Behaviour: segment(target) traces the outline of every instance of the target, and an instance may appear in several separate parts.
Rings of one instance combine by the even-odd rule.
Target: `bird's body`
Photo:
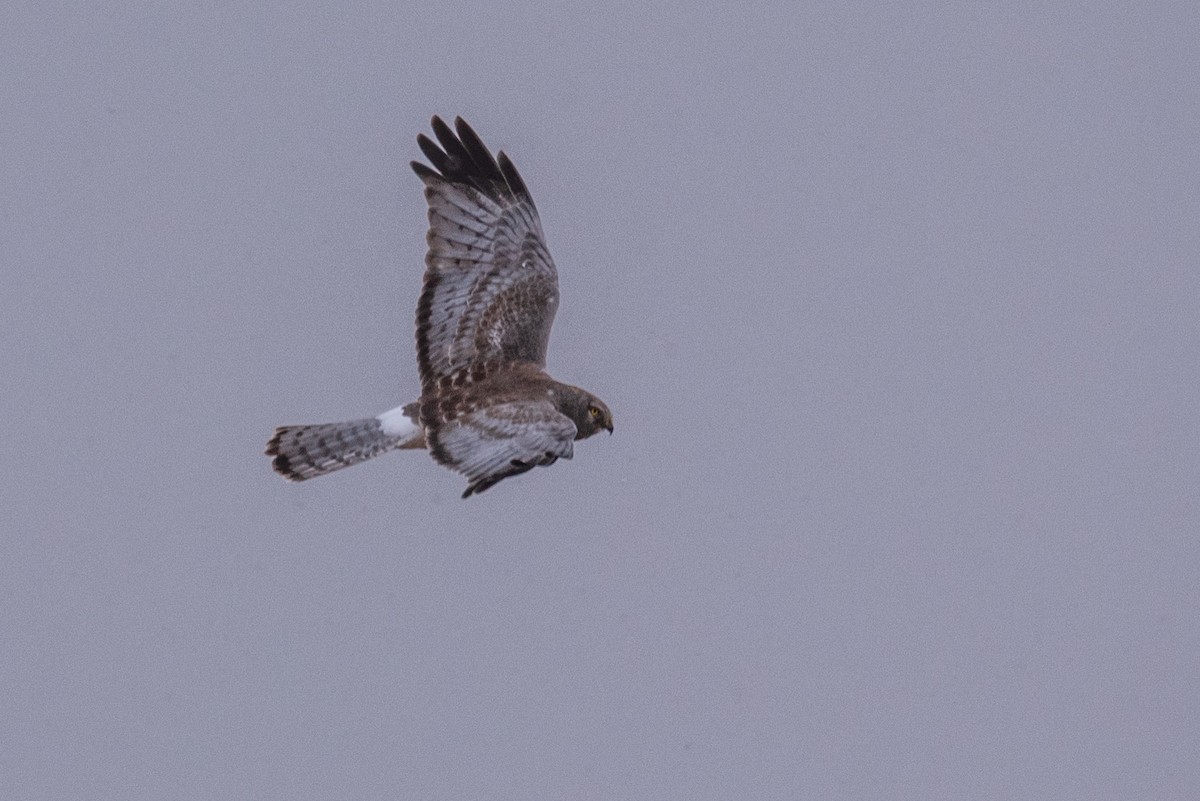
[[[346,467],[391,450],[428,448],[434,460],[465,475],[470,482],[463,497],[482,491],[505,478],[573,455],[573,441],[613,428],[611,412],[599,399],[580,388],[554,381],[544,370],[549,334],[559,299],[556,270],[546,247],[536,209],[521,177],[503,152],[494,158],[471,128],[459,118],[453,131],[436,116],[432,123],[439,145],[421,135],[417,142],[434,168],[413,161],[413,169],[425,184],[430,223],[424,283],[417,310],[417,358],[422,390],[420,399],[374,417],[340,423],[280,427],[266,447],[276,471],[292,480],[300,481]]]

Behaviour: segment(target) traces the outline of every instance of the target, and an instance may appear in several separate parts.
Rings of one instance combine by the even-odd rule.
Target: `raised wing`
[[[465,475],[470,482],[462,498],[483,491],[505,478],[525,472],[536,466],[550,465],[560,458],[572,458],[576,425],[557,410],[549,400],[525,400],[507,402],[473,410],[426,430],[431,455],[440,463]]]
[[[458,374],[470,376],[502,363],[522,362],[544,367],[550,330],[558,303],[557,273],[544,241],[535,205],[516,168],[502,152],[494,158],[476,134],[460,117],[455,120],[455,131],[435,116],[432,125],[438,144],[421,134],[417,141],[433,168],[414,161],[411,166],[424,183],[429,217],[427,268],[417,310],[417,352],[423,392],[428,392],[453,381]]]

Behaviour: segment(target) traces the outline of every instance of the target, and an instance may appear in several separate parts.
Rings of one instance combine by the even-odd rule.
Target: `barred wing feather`
[[[484,365],[517,362],[544,366],[550,331],[559,300],[556,269],[545,244],[536,208],[521,177],[503,152],[494,158],[468,124],[457,118],[454,131],[436,116],[432,123],[438,144],[421,135],[418,142],[433,168],[414,161],[412,167],[425,184],[429,218],[427,268],[417,312],[418,365],[424,392],[433,391],[446,379]]]

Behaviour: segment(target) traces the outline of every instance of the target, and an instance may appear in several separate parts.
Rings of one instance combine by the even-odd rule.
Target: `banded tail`
[[[273,457],[272,468],[290,481],[302,481],[350,466],[395,449],[425,449],[424,429],[416,421],[417,403],[387,411],[376,417],[337,423],[278,427],[264,452]]]

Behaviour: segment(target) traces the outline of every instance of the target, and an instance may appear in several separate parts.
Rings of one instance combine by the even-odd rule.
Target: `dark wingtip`
[[[471,126],[460,116],[455,116],[453,129],[439,115],[433,115],[430,123],[436,142],[424,133],[417,135],[417,144],[431,166],[414,161],[410,164],[420,179],[439,178],[448,182],[468,185],[495,199],[500,199],[506,196],[519,199],[533,205],[529,190],[509,158],[501,151],[494,156]]]
[[[460,116],[455,116],[454,126],[460,140],[472,140],[479,141],[480,139],[472,127]]]
[[[411,169],[415,172],[417,176],[423,180],[432,177],[437,177],[438,173],[425,164],[414,160],[410,162]]]
[[[440,116],[435,114],[431,119],[431,126],[440,141],[445,137],[453,138],[453,133],[451,128],[444,121]]]
[[[519,197],[536,209],[531,195],[523,179],[512,162],[502,150],[497,153],[497,163],[501,174],[515,196]]]

